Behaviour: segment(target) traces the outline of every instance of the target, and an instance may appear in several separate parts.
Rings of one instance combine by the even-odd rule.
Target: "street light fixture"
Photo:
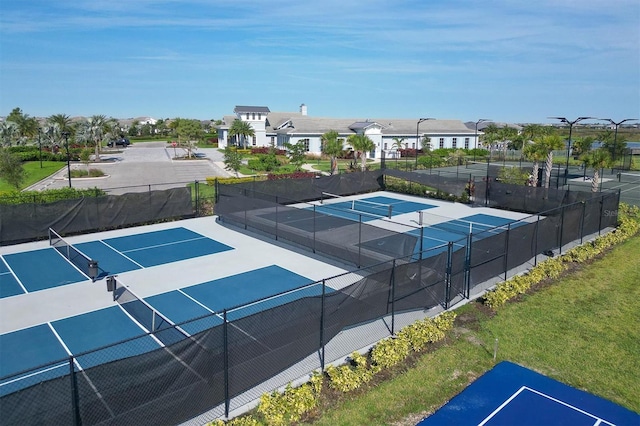
[[[418,167],[418,160],[419,132],[419,126],[422,122],[430,120],[436,120],[433,118],[420,118],[417,123],[416,130],[416,152],[415,167],[416,171]]]
[[[61,134],[65,139],[65,145],[67,157],[67,161],[68,179],[69,188],[72,188],[71,179],[70,160],[70,156],[68,140],[70,133],[66,131],[63,132],[61,132]]]
[[[565,173],[565,183],[568,176],[569,159],[570,155],[572,138],[572,127],[577,123],[581,121],[589,119],[593,119],[595,117],[579,117],[575,120],[571,121],[564,117],[549,117],[547,118],[560,120],[560,121],[569,125],[569,136],[567,150],[567,155]]]
[[[617,141],[618,126],[628,121],[636,121],[639,119],[634,119],[630,118],[622,120],[618,122],[614,122],[612,119],[608,118],[603,118],[605,119],[599,119],[602,120],[609,121],[611,124],[615,126],[614,140],[613,157],[613,159],[614,163],[616,159]]]
[[[475,122],[475,127],[474,146],[474,162],[476,159],[476,154],[478,138],[478,125],[483,122],[492,121],[489,119],[480,119]]]

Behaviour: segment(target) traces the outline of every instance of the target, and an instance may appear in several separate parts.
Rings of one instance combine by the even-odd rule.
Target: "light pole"
[[[593,119],[595,117],[579,117],[572,121],[569,120],[564,117],[548,117],[548,118],[560,120],[560,121],[569,125],[569,136],[568,140],[567,153],[565,173],[565,183],[568,176],[569,159],[570,155],[571,148],[572,134],[572,127],[577,123],[581,121],[589,119]]]
[[[68,179],[69,188],[72,188],[71,179],[70,160],[70,156],[68,140],[70,133],[66,131],[63,132],[61,132],[61,134],[65,139],[65,145],[67,157],[67,161]]]
[[[39,154],[40,168],[43,168],[42,161],[42,151],[41,136],[42,130],[39,126],[38,129],[38,138],[39,150]]]
[[[474,146],[474,162],[476,159],[476,153],[478,138],[478,125],[483,122],[492,121],[489,119],[480,119],[475,122],[475,127]]]
[[[629,118],[618,122],[614,122],[611,118],[608,118],[604,119],[599,119],[602,120],[609,121],[611,124],[615,126],[614,140],[613,155],[613,161],[615,162],[616,158],[617,144],[617,140],[618,126],[628,121],[635,121],[639,119],[635,119]]]
[[[434,118],[420,118],[417,123],[416,130],[416,151],[415,166],[415,170],[417,170],[418,166],[418,157],[419,137],[419,126],[422,122],[430,120],[434,120]]]

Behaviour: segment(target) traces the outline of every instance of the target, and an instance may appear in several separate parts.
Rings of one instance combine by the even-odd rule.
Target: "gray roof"
[[[382,127],[382,135],[415,136],[418,119],[360,118],[342,118],[312,117],[296,112],[270,112],[266,119],[266,133],[281,133],[302,135],[306,134],[313,135],[322,134],[331,130],[337,131],[342,136],[347,136],[355,133],[359,130],[376,124]],[[461,120],[438,119],[420,122],[419,134],[467,134],[471,135],[475,132],[467,128]],[[237,117],[235,116],[224,116],[223,121],[228,127]],[[286,126],[279,129],[285,122],[291,122]]]
[[[268,107],[262,106],[237,106],[233,109],[235,113],[247,113],[247,112],[251,113],[255,112],[256,113],[269,113],[270,111]]]

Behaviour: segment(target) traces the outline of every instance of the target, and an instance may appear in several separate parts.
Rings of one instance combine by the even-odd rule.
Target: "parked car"
[[[130,145],[130,143],[129,139],[125,138],[120,138],[118,139],[109,141],[107,145],[110,147],[119,146],[121,146],[126,147]]]

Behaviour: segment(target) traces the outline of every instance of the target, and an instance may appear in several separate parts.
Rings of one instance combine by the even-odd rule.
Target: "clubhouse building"
[[[429,137],[431,149],[444,148],[458,148],[471,149],[477,147],[477,135],[474,129],[469,129],[461,120],[421,119],[398,119],[380,118],[368,119],[312,117],[307,114],[307,107],[303,103],[297,112],[272,112],[267,106],[235,106],[233,115],[223,117],[223,124],[218,127],[218,143],[221,148],[242,144],[239,138],[229,136],[229,130],[233,122],[238,119],[249,123],[255,134],[246,141],[247,147],[267,147],[272,146],[283,149],[286,143],[294,144],[303,143],[308,153],[320,155],[321,151],[321,135],[334,129],[345,142],[345,149],[349,147],[347,137],[354,134],[366,134],[374,143],[376,148],[367,154],[367,158],[381,158],[383,151],[386,158],[394,158],[398,154],[396,141],[400,140],[404,149],[422,149],[422,142],[425,137]]]

